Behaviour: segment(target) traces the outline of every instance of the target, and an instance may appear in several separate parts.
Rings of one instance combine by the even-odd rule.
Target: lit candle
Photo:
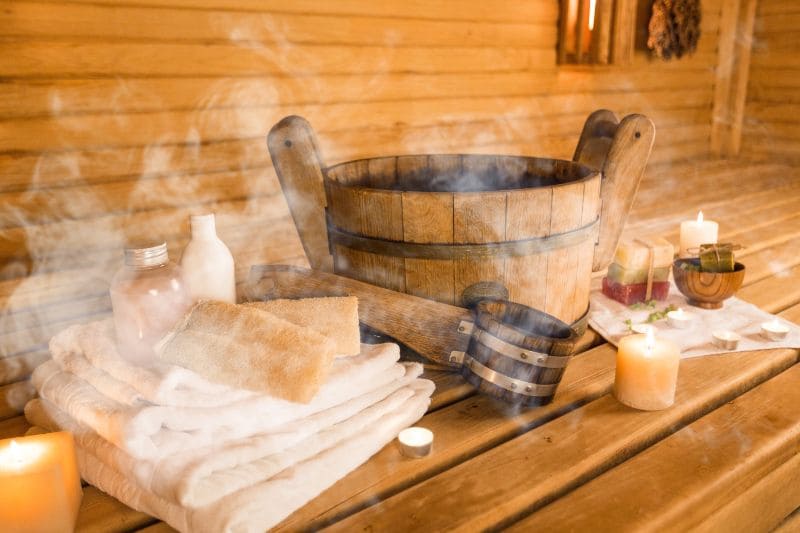
[[[420,427],[412,427],[403,430],[399,433],[398,438],[403,454],[409,457],[416,458],[424,457],[430,454],[432,450],[433,438],[433,432],[427,429]]]
[[[774,319],[770,322],[761,323],[761,335],[771,341],[779,341],[785,339],[789,332],[789,327],[781,323],[776,319]]]
[[[677,310],[668,312],[667,317],[668,322],[671,327],[681,329],[685,329],[689,327],[694,319],[694,315],[691,313],[684,312],[682,308],[678,308]]]
[[[736,349],[741,338],[737,333],[730,331],[724,330],[722,331],[716,331],[712,333],[713,342],[716,347],[726,350],[736,350]]]
[[[619,402],[634,408],[644,410],[658,410],[670,407],[674,402],[680,357],[679,348],[671,342],[656,338],[650,330],[646,335],[632,335],[624,337],[620,340],[616,359],[616,369],[614,393]]]
[[[70,532],[74,530],[82,493],[75,455],[74,440],[70,433],[59,432],[2,440],[0,443],[0,519],[3,531],[32,532]]]
[[[702,211],[699,211],[697,220],[685,221],[681,222],[680,229],[680,244],[679,257],[683,258],[688,257],[698,257],[699,245],[704,244],[716,243],[718,238],[718,224],[710,220],[704,220]],[[697,249],[690,253],[688,249]]]

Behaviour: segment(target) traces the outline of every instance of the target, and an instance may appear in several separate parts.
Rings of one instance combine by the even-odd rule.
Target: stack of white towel
[[[309,404],[300,404],[212,383],[184,368],[162,364],[145,368],[129,364],[116,352],[110,320],[67,328],[51,340],[50,349],[53,359],[38,367],[31,378],[41,397],[28,403],[24,411],[31,424],[52,430],[66,430],[75,434],[80,470],[85,480],[135,509],[157,516],[180,531],[263,531],[275,525],[372,456],[426,412],[434,386],[431,381],[419,378],[423,368],[417,364],[399,363],[399,350],[395,344],[363,345],[361,355],[337,359],[327,382]]]

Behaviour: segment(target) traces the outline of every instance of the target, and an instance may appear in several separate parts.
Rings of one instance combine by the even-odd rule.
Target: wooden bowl
[[[739,262],[735,263],[733,272],[714,273],[710,272],[701,272],[697,270],[686,270],[681,268],[681,264],[690,263],[699,269],[699,259],[689,258],[691,259],[676,259],[673,264],[673,274],[676,285],[682,294],[686,296],[689,304],[706,309],[718,309],[722,307],[722,302],[733,295],[741,287],[745,273],[745,266]]]

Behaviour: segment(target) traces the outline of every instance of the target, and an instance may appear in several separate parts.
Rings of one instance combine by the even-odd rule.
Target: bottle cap
[[[139,243],[126,245],[124,253],[124,260],[126,265],[138,268],[148,267],[161,265],[167,263],[168,259],[168,254],[166,242],[162,242],[154,245],[151,243],[145,244]]]
[[[193,236],[206,236],[215,235],[215,214],[210,214],[194,215],[190,216],[190,223],[191,231]]]

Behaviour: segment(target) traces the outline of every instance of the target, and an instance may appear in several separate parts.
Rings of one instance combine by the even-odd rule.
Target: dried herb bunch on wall
[[[671,59],[673,56],[679,58],[688,53],[693,53],[696,49],[700,37],[701,9],[700,0],[654,0],[652,8],[652,13],[649,25],[649,34],[647,45],[653,52],[655,56],[665,60]]]

